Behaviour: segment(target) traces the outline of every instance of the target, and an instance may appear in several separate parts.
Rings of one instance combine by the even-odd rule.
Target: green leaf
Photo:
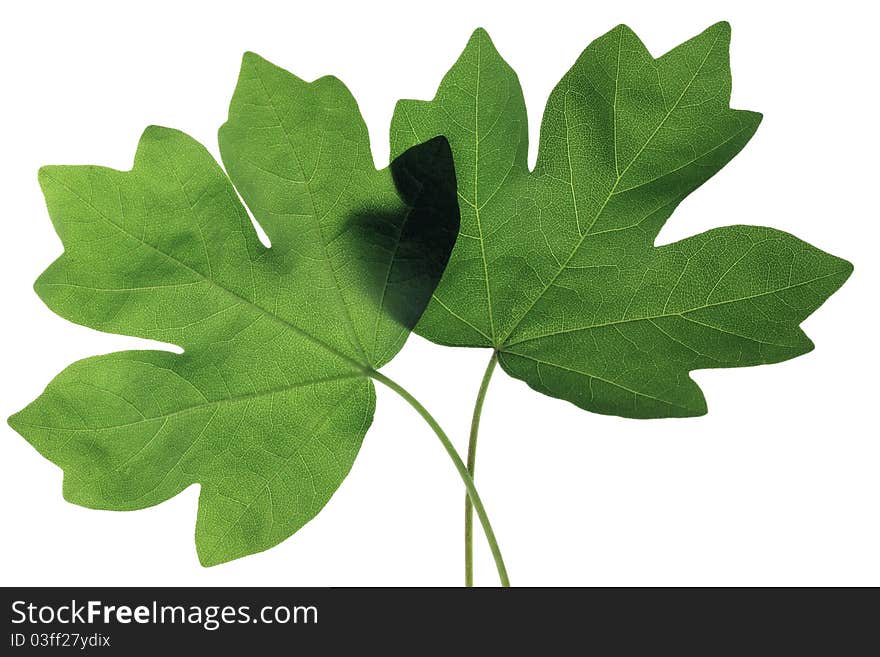
[[[656,235],[678,204],[739,152],[754,133],[762,117],[757,113],[730,109],[729,26],[721,22],[656,60],[631,30],[621,25],[592,43],[553,90],[544,113],[537,164],[531,173],[527,167],[527,119],[522,93],[515,72],[501,59],[484,30],[477,30],[431,101],[399,101],[391,130],[392,153],[435,135],[447,136],[455,158],[462,228],[446,271],[416,331],[440,344],[496,348],[504,370],[538,390],[595,412],[641,418],[700,415],[707,411],[703,394],[687,373],[695,369],[779,362],[807,352],[813,345],[797,325],[845,282],[853,267],[777,229],[733,225],[655,248]]]
[[[195,542],[201,562],[209,566],[270,548],[295,532],[318,513],[347,475],[373,417],[375,398],[371,375],[398,352],[430,296],[455,240],[455,196],[451,154],[442,138],[409,150],[380,172],[373,165],[365,126],[349,90],[332,77],[307,83],[257,57],[247,53],[220,145],[232,178],[272,241],[271,249],[263,246],[227,175],[200,144],[179,131],[150,126],[142,136],[131,172],[92,166],[56,166],[41,168],[39,180],[65,253],[39,277],[34,289],[54,312],[77,323],[109,332],[155,339],[181,346],[185,352],[129,351],[86,359],[66,368],[36,400],[9,421],[37,450],[64,469],[64,495],[68,501],[92,508],[128,510],[159,504],[195,483],[201,484]]]

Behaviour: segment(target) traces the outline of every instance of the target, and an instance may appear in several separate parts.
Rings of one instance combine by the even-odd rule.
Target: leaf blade
[[[304,187],[279,188],[275,179],[242,175],[236,144],[225,139],[224,157],[234,163],[236,180],[272,239],[271,249],[262,245],[229,177],[202,145],[179,131],[152,126],[141,137],[132,169],[126,172],[92,166],[43,167],[40,178],[50,215],[66,250],[39,278],[34,288],[50,309],[74,322],[109,332],[159,340],[183,347],[182,355],[159,351],[119,352],[74,363],[57,376],[37,399],[8,420],[11,426],[64,471],[64,496],[71,502],[92,508],[131,510],[161,503],[195,483],[201,485],[195,542],[201,563],[211,566],[273,547],[299,529],[323,508],[348,474],[373,416],[376,396],[370,374],[400,351],[445,266],[457,231],[454,177],[449,146],[441,138],[405,151],[388,169],[377,172],[368,158],[369,146],[336,152],[336,164]],[[325,145],[309,141],[334,130],[365,138],[367,132],[353,99],[340,81],[324,79],[309,84],[253,55],[244,56],[242,79],[247,79],[255,65],[269,71],[278,84],[297,84],[297,94],[280,100],[286,115],[300,114],[297,130],[285,135],[311,154]],[[265,198],[293,209],[305,196],[328,203],[331,234],[316,225],[317,216],[263,212]],[[275,152],[274,165],[284,170],[301,166],[294,151]],[[241,106],[240,88],[233,97],[233,114],[246,123],[260,120]],[[359,188],[349,191],[354,168],[360,177]],[[346,267],[346,280],[338,278],[336,266]]]
[[[52,381],[38,400],[11,418],[9,423],[39,451],[64,470],[64,497],[70,502],[90,508],[118,510],[140,509],[162,503],[194,484],[201,484],[197,530],[197,545],[202,563],[209,566],[275,546],[300,528],[325,505],[351,467],[372,414],[375,402],[371,382],[354,375],[259,390],[231,397],[219,389],[215,370],[185,356],[154,351],[124,352],[90,358],[71,365]],[[272,497],[271,522],[262,527],[251,523],[251,534],[232,541],[217,541],[217,534],[229,538],[244,513],[228,514],[229,501],[235,499],[245,506],[267,492]],[[321,474],[321,456],[299,459],[301,451],[317,449],[333,450],[335,472]],[[278,412],[284,403],[294,408],[306,405],[314,412],[315,420],[293,412]],[[356,423],[331,421],[341,410],[363,419]]]
[[[671,245],[654,247],[655,236],[680,202],[729,162],[753,136],[762,118],[758,113],[730,108],[729,24],[719,23],[655,60],[630,28],[619,26],[589,45],[551,93],[542,121],[540,146],[534,171],[528,173],[520,142],[509,137],[497,147],[514,163],[509,166],[483,156],[465,127],[475,114],[476,102],[455,96],[455,88],[513,86],[522,97],[515,73],[504,63],[484,31],[478,30],[442,82],[433,101],[398,101],[390,135],[393,151],[436,132],[448,135],[458,169],[492,171],[504,181],[483,203],[462,211],[462,234],[478,233],[483,262],[458,242],[435,295],[416,331],[439,344],[495,347],[504,370],[542,393],[570,401],[587,410],[631,417],[697,416],[707,411],[703,394],[687,374],[694,369],[753,365],[796,357],[813,347],[798,325],[847,279],[852,265],[775,230],[738,226],[711,231]],[[827,275],[814,281],[803,275],[792,289],[781,285],[771,294],[791,297],[792,307],[778,302],[768,308],[769,293],[750,296],[749,291],[794,271],[786,252],[808,253],[815,270],[827,270]],[[482,109],[502,125],[526,126],[525,104],[496,100],[493,107]],[[708,300],[688,306],[683,297],[699,294],[707,280],[715,288],[702,291],[709,297],[735,294],[737,279],[743,300],[710,306]],[[482,339],[461,332],[461,317],[479,318],[483,313],[493,321],[483,323]],[[782,250],[761,261],[751,250],[762,235]],[[479,179],[460,174],[459,195],[467,201],[476,195]],[[497,79],[486,80],[468,62],[489,58]],[[684,265],[709,243],[697,268]],[[475,294],[475,281],[485,280],[486,295]],[[802,298],[805,290],[817,289],[812,298]]]

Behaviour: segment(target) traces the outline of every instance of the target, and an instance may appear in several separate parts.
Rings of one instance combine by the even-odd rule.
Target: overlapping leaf
[[[185,352],[129,351],[83,360],[65,369],[36,401],[10,419],[10,424],[43,454],[64,469],[64,495],[69,501],[89,507],[122,510],[143,508],[164,501],[196,482],[201,485],[195,541],[202,564],[211,565],[269,548],[289,536],[320,511],[347,474],[373,417],[375,398],[370,374],[397,354],[433,290],[455,238],[457,216],[451,156],[442,138],[410,149],[384,171],[374,169],[365,126],[353,98],[338,80],[327,77],[308,84],[252,54],[246,54],[227,122],[221,130],[221,151],[233,182],[202,146],[181,132],[152,126],[143,133],[131,172],[92,166],[52,166],[40,170],[40,183],[65,252],[36,282],[36,292],[59,316],[105,331],[159,340],[181,346]],[[271,239],[271,249],[261,244],[231,182],[236,185]]]
[[[434,135],[446,135],[453,150],[462,215],[461,232],[447,269],[416,331],[441,344],[497,348],[503,369],[536,389],[593,411],[639,418],[699,415],[707,410],[702,393],[687,373],[699,368],[744,366],[782,361],[809,351],[813,346],[798,326],[850,275],[852,265],[770,227],[734,226],[713,230],[669,245],[653,247],[655,236],[678,204],[737,154],[758,128],[760,114],[730,109],[729,26],[722,22],[656,60],[631,30],[621,25],[591,44],[552,92],[545,111],[536,168],[528,171],[526,110],[516,74],[499,56],[485,31],[477,30],[431,101],[399,101],[392,124],[392,152],[397,152]]]

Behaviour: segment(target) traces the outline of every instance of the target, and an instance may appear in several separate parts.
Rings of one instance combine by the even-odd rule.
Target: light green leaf
[[[99,330],[159,340],[181,346],[184,354],[155,351],[120,352],[79,361],[62,372],[38,399],[10,419],[10,424],[43,454],[64,469],[64,498],[91,508],[130,510],[158,504],[197,482],[201,487],[195,539],[201,563],[212,565],[270,548],[294,533],[320,511],[348,473],[374,415],[375,396],[371,375],[399,351],[434,287],[454,241],[455,196],[451,154],[442,138],[407,151],[386,170],[376,171],[371,159],[367,132],[353,98],[338,80],[326,77],[309,84],[248,53],[221,138],[222,153],[234,181],[270,237],[272,248],[263,247],[227,175],[201,145],[179,131],[151,126],[141,137],[132,171],[123,172],[95,166],[51,166],[40,170],[40,181],[53,222],[66,250],[37,281],[35,291],[58,315]]]
[[[657,233],[678,204],[737,154],[755,132],[761,117],[757,113],[730,109],[729,25],[720,23],[656,60],[631,30],[621,25],[592,43],[551,93],[544,115],[536,168],[527,170],[527,115],[516,73],[499,56],[484,30],[477,30],[431,101],[399,101],[391,126],[392,153],[435,135],[447,136],[455,158],[462,229],[446,271],[416,331],[439,344],[496,348],[504,370],[538,390],[596,412],[640,418],[699,415],[707,411],[702,392],[689,376],[690,370],[779,362],[807,352],[813,347],[798,325],[848,278],[852,266],[778,230],[747,226],[721,228],[665,246],[653,246]]]

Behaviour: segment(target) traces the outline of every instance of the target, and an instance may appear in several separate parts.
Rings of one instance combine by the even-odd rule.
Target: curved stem
[[[467,456],[467,469],[472,479],[474,478],[478,432],[482,410],[491,377],[498,361],[498,352],[494,350],[486,368],[476,400],[473,413],[470,432]],[[464,531],[465,565],[465,585],[469,587],[473,586],[473,507],[470,497],[466,495],[465,502]]]
[[[484,507],[467,468],[450,440],[437,422],[424,406],[404,388],[391,379],[377,371],[372,371],[369,376],[382,383],[397,393],[414,408],[431,427],[443,445],[454,464],[467,490],[468,496],[471,501],[480,521],[493,555],[500,580],[503,587],[511,586],[497,541]]]

